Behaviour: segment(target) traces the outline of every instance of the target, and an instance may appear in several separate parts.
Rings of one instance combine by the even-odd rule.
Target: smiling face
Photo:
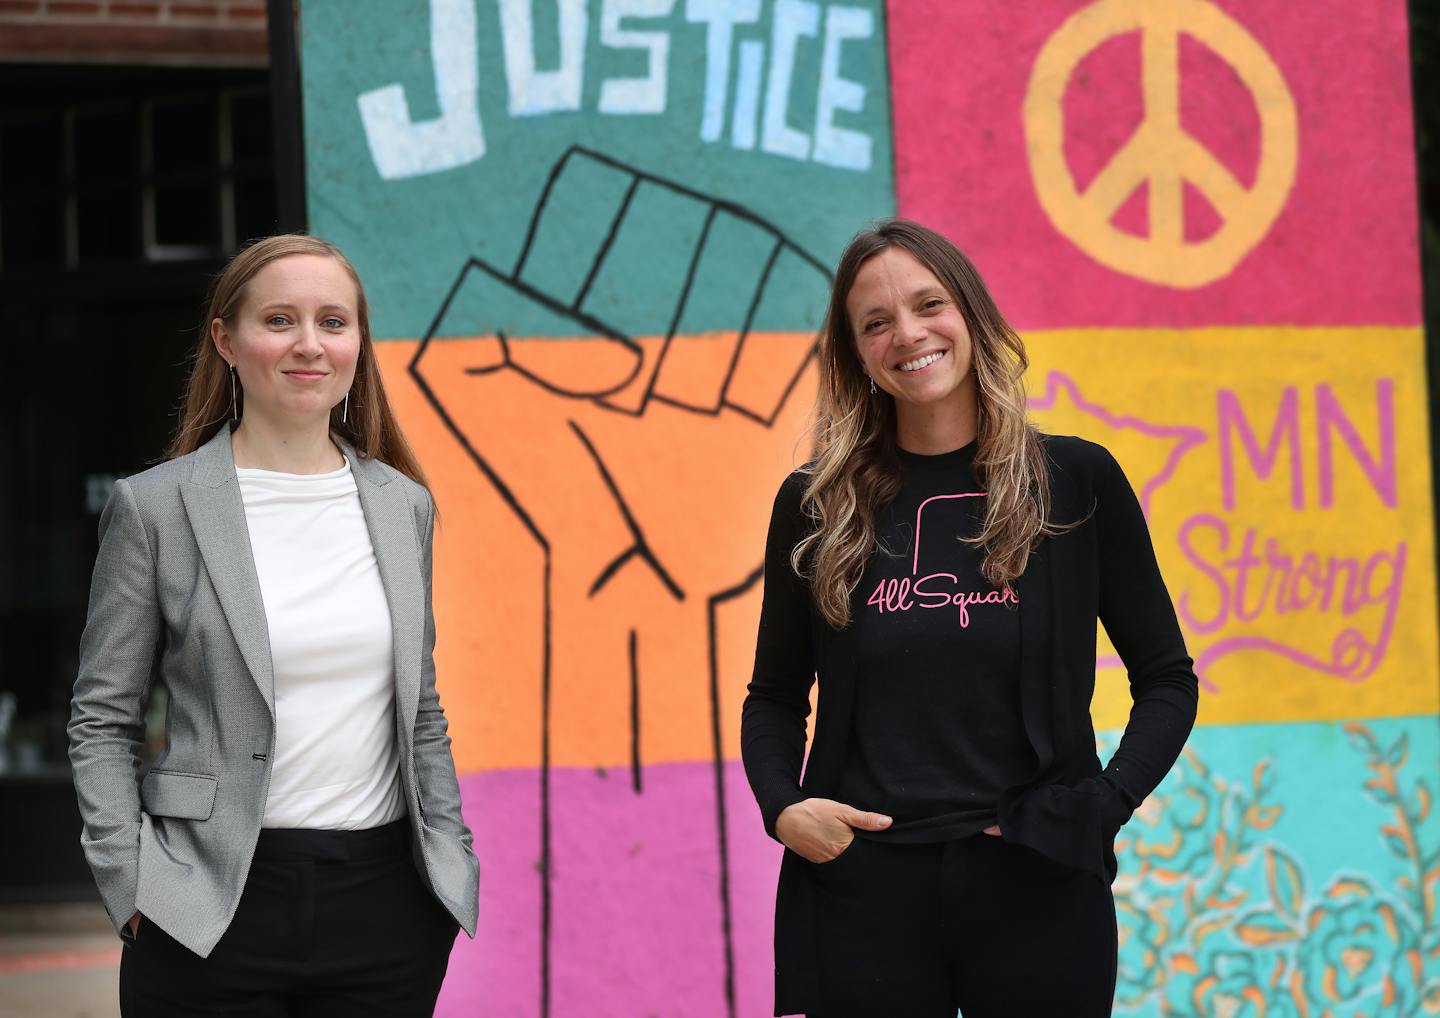
[[[228,320],[214,319],[210,333],[223,359],[235,368],[244,394],[244,415],[256,414],[282,426],[325,423],[332,408],[343,400],[353,382],[361,344],[357,286],[340,261],[324,255],[295,254],[276,259],[259,270],[247,285],[238,309]]]
[[[903,431],[907,417],[968,417],[973,426],[976,402],[976,381],[972,368],[972,339],[959,307],[935,274],[905,248],[891,246],[870,258],[860,267],[845,303],[861,365],[878,387],[895,398],[897,417]]]

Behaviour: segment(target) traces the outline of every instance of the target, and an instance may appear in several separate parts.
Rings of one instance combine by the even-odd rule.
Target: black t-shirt
[[[967,836],[995,822],[1000,792],[1029,778],[1037,764],[1024,729],[1019,698],[1019,604],[1013,590],[996,590],[980,573],[984,550],[960,539],[979,534],[986,501],[972,474],[975,444],[935,457],[901,452],[903,477],[900,493],[877,519],[877,551],[860,581],[865,603],[858,618],[859,662],[853,725],[837,797],[853,806],[890,815],[895,823],[878,837],[907,842],[934,842]]]

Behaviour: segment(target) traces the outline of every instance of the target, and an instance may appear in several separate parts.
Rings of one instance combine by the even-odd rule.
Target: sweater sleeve
[[[809,692],[815,679],[808,586],[795,572],[790,563],[790,553],[803,534],[804,517],[801,510],[804,476],[793,474],[783,484],[775,500],[767,539],[764,563],[764,589],[753,674],[742,709],[741,748],[746,774],[762,814],[766,833],[775,838],[775,823],[782,810],[806,797],[800,787],[810,703]]]
[[[1128,816],[1166,775],[1180,753],[1197,715],[1198,685],[1170,597],[1160,573],[1146,521],[1138,501],[1119,464],[1107,452],[1096,486],[1099,557],[1099,616],[1103,625],[1127,669],[1133,704],[1120,744],[1100,776]]]

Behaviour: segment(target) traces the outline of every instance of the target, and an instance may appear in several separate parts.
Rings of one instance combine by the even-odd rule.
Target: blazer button
[[[261,753],[252,753],[252,759],[258,761],[264,761],[268,759],[267,754]]]

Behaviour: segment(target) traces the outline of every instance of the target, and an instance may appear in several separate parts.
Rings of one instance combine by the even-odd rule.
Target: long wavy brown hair
[[[1042,539],[1068,529],[1050,522],[1050,485],[1040,434],[1027,418],[1023,374],[1029,363],[1020,337],[1003,318],[972,262],[945,237],[913,221],[892,218],[858,234],[846,249],[836,271],[821,340],[821,376],[815,424],[815,458],[805,469],[810,476],[801,504],[813,527],[791,553],[792,566],[810,583],[820,614],[837,630],[850,622],[850,597],[876,547],[876,514],[896,497],[902,485],[894,399],[882,390],[872,395],[845,304],[860,268],[873,256],[895,247],[909,252],[937,277],[962,313],[972,341],[972,366],[977,382],[976,480],[988,491],[981,533],[965,540],[984,548],[982,573],[997,589],[1010,585],[1022,574],[1029,556]]]
[[[230,325],[243,304],[248,284],[266,265],[291,255],[318,255],[336,259],[355,283],[361,343],[345,421],[339,406],[332,409],[329,423],[332,436],[349,444],[363,458],[380,460],[428,488],[425,476],[392,411],[382,383],[373,342],[366,294],[354,266],[333,243],[305,234],[284,234],[257,240],[238,253],[217,276],[211,286],[200,328],[177,430],[166,454],[170,459],[192,452],[213,437],[232,416],[231,384],[228,367],[211,338],[211,323],[218,318]],[[243,418],[243,390],[238,395],[238,415]]]

